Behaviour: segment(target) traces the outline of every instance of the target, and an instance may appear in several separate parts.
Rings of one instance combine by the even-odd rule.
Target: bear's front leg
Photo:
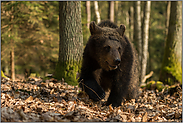
[[[123,102],[126,97],[127,91],[127,87],[116,84],[117,85],[113,85],[111,89],[111,92],[107,101],[106,105],[108,105],[112,104],[113,107],[118,107],[119,105],[120,107],[122,100]]]
[[[104,98],[105,98],[105,92],[102,88],[97,82],[94,78],[92,78],[85,80],[86,79],[81,80],[84,81],[80,83],[80,87],[82,87],[82,90],[86,92],[89,96],[89,98],[95,101],[98,101]]]

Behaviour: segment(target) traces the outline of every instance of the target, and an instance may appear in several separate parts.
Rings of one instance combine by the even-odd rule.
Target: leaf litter
[[[48,80],[44,81],[41,79],[30,79],[26,81],[21,80],[12,82],[13,81],[5,79],[1,78],[1,121],[4,122],[182,122],[182,86],[176,83],[174,91],[163,90],[159,92],[158,90],[148,90],[145,88],[141,88],[140,91],[141,92],[137,100],[133,99],[123,102],[121,106],[117,107],[105,106],[106,98],[98,102],[94,102],[90,99],[86,93],[82,91],[78,86],[73,86],[69,85],[63,81],[58,81],[52,78]]]

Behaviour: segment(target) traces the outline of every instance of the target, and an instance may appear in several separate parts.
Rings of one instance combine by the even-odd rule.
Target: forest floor
[[[182,122],[182,88],[180,85],[176,85],[174,91],[163,90],[159,93],[158,90],[148,90],[144,88],[140,90],[141,92],[137,100],[133,99],[129,101],[125,101],[120,107],[114,108],[111,106],[101,106],[105,103],[105,99],[99,102],[94,102],[88,98],[85,93],[81,92],[80,88],[76,86],[71,86],[66,83],[52,79],[47,80],[43,81],[42,79],[34,79],[26,81],[21,80],[12,82],[3,78],[1,80],[1,122],[72,122],[70,121],[79,122],[95,122],[99,121],[120,122]]]

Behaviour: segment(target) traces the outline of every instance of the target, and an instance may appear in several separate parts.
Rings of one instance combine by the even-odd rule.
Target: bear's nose
[[[117,65],[122,61],[120,59],[116,59],[115,62],[116,66]]]

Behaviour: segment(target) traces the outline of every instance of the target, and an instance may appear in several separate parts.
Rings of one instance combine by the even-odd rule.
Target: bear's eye
[[[110,46],[106,46],[104,47],[105,51],[109,52],[110,50]]]

